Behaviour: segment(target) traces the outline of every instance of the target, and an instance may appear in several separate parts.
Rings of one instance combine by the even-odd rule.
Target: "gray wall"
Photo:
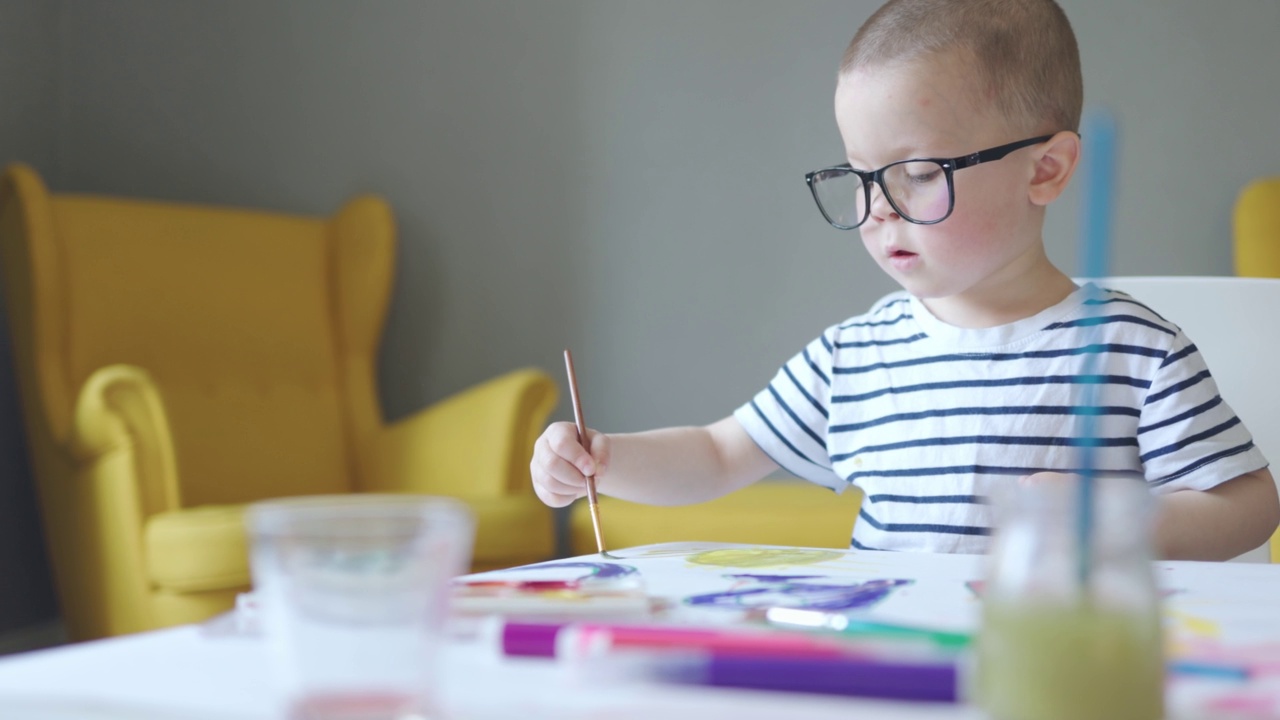
[[[831,110],[835,65],[848,38],[876,4],[870,0],[767,2],[763,0],[435,0],[216,2],[188,0],[57,0],[57,56],[29,37],[17,52],[58,66],[56,91],[5,65],[0,78],[35,109],[56,98],[46,124],[26,122],[26,155],[59,189],[237,204],[323,214],[357,191],[379,191],[393,202],[402,229],[398,281],[380,369],[385,407],[395,417],[507,369],[534,364],[562,378],[560,349],[574,347],[588,420],[610,432],[713,421],[750,397],[788,356],[828,324],[860,311],[891,287],[851,235],[828,229],[811,205],[802,174],[843,157]],[[1280,2],[1234,0],[1227,6],[1195,0],[1063,0],[1081,41],[1088,102],[1113,109],[1122,132],[1115,272],[1133,274],[1230,274],[1230,213],[1234,193],[1251,177],[1280,172],[1275,123],[1280,114]],[[1072,191],[1050,214],[1046,235],[1054,257],[1073,270],[1077,198]],[[47,4],[12,2],[36,28],[48,28]]]
[[[4,312],[0,312],[0,635],[15,628],[55,618],[56,608],[45,558],[35,494],[29,475]],[[0,0],[0,166],[19,159],[45,168],[52,166],[55,141],[51,120],[54,106],[57,61],[56,42],[56,13],[53,5],[32,0]]]
[[[860,310],[892,286],[865,256],[855,236],[828,229],[811,206],[802,173],[843,157],[831,110],[835,63],[849,37],[876,4],[868,0],[780,3],[761,0],[574,0],[177,2],[170,0],[62,1],[60,98],[55,125],[60,188],[241,204],[312,213],[330,212],[351,193],[370,189],[390,197],[402,226],[399,277],[381,367],[385,408],[394,417],[511,367],[537,364],[561,378],[560,349],[575,348],[588,419],[602,429],[618,431],[715,420],[749,397],[786,357],[828,324]],[[1249,177],[1280,171],[1273,124],[1280,115],[1280,2],[1232,0],[1230,13],[1196,0],[1066,0],[1083,51],[1087,98],[1116,112],[1122,133],[1115,269],[1121,273],[1230,274],[1229,213],[1234,194]],[[1046,233],[1054,257],[1074,269],[1076,197],[1071,193],[1051,214]]]

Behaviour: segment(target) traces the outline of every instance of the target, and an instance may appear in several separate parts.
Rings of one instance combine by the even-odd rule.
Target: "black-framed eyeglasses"
[[[874,171],[857,170],[846,164],[822,169],[806,174],[806,181],[823,217],[836,229],[849,230],[859,227],[869,218],[872,185],[877,183],[896,213],[911,223],[928,225],[942,222],[952,213],[955,201],[953,173],[958,170],[1003,158],[1013,151],[1050,140],[1053,135],[1044,135],[998,146],[957,158],[917,158],[892,163]]]

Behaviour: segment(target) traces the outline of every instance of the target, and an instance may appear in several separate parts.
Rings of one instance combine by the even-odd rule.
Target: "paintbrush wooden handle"
[[[589,452],[587,433],[577,386],[576,378],[571,351],[565,348],[564,353],[566,368],[578,439],[581,446]],[[606,553],[600,524],[598,502],[594,475],[586,476],[587,496],[597,546],[600,553]]]

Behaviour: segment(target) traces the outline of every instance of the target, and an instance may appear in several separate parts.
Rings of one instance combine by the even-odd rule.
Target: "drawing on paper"
[[[730,548],[704,551],[689,556],[687,560],[691,564],[717,566],[750,568],[779,567],[814,564],[843,557],[846,554],[840,551],[805,548]]]
[[[851,585],[841,585],[811,581],[812,576],[785,577],[781,576],[757,576],[751,585],[718,592],[689,596],[684,601],[689,606],[723,608],[737,610],[755,608],[778,607],[839,611],[869,608],[888,597],[895,589],[912,584],[912,580],[902,579],[872,580]]]
[[[639,573],[634,566],[605,562],[573,561],[552,561],[550,562],[521,566],[509,569],[503,572],[526,572],[545,573],[549,571],[553,574],[568,576],[576,574],[575,581],[580,582],[591,580],[614,580]],[[564,573],[569,570],[585,570],[585,573]]]
[[[651,605],[640,575],[635,567],[613,563],[566,561],[524,566],[461,580],[456,583],[452,599],[453,609],[465,614],[630,614],[647,612]]]

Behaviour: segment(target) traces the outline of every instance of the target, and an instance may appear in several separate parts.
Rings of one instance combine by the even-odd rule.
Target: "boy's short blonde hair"
[[[1083,100],[1083,87],[1077,42],[1067,17],[1054,0],[889,0],[863,24],[845,51],[840,68],[841,76],[855,69],[897,61],[910,61],[941,53],[958,52],[970,60],[976,82],[1011,124],[1028,132],[1078,131]]]

